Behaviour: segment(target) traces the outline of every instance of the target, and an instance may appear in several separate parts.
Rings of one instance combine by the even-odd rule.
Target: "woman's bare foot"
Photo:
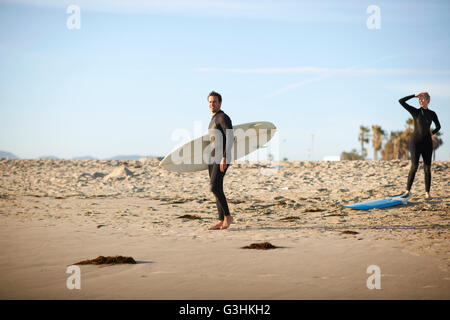
[[[427,200],[431,200],[432,198],[429,192],[427,192],[426,195],[425,199]]]
[[[233,218],[230,214],[229,216],[225,216],[225,218],[223,222],[223,224],[221,228],[222,229],[226,229],[230,226],[233,221]]]
[[[410,191],[407,190],[403,192],[400,197],[402,198],[406,198],[410,195]]]
[[[216,225],[209,227],[208,230],[218,230],[222,228],[223,222],[224,221],[219,221]]]

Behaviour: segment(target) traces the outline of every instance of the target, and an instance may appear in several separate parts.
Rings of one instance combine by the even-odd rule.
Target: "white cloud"
[[[415,54],[407,53],[409,54],[396,54],[383,56],[371,62],[344,68],[329,68],[310,66],[286,67],[272,67],[250,68],[214,68],[205,67],[196,69],[200,72],[237,73],[242,74],[277,75],[283,74],[294,75],[317,75],[315,77],[290,84],[267,95],[267,97],[274,97],[294,89],[335,76],[373,76],[386,75],[390,76],[413,75],[450,75],[450,70],[418,69],[384,68],[369,68],[367,67],[391,60],[405,59],[407,57]],[[435,86],[437,94],[446,96],[448,93],[448,87],[442,83]]]
[[[274,97],[294,89],[335,76],[376,76],[385,75],[390,76],[413,75],[445,75],[450,75],[450,70],[416,69],[384,68],[360,68],[356,67],[342,68],[327,68],[308,66],[301,67],[275,68],[200,68],[196,71],[203,72],[236,73],[241,74],[250,74],[277,75],[281,74],[306,75],[318,75],[315,77],[290,84],[267,95],[267,97]],[[437,95],[446,97],[450,96],[450,86],[446,83],[435,83],[427,87],[433,88],[433,93]],[[416,85],[402,85],[402,90],[409,88],[407,91],[411,91],[413,88],[417,88],[412,91],[423,91],[427,86],[421,83]],[[380,60],[387,58],[381,58]]]
[[[213,72],[251,74],[298,74],[303,75],[308,74],[331,75],[365,76],[368,75],[450,75],[450,70],[413,69],[384,68],[326,68],[307,66],[302,67],[272,68],[200,68],[196,71],[205,72]]]
[[[285,87],[279,89],[272,93],[266,96],[271,97],[277,96],[290,90],[301,87],[308,84],[315,82],[318,82],[326,78],[328,78],[332,76],[330,75],[326,75],[318,77],[309,79],[308,79],[298,82],[291,84]]]
[[[331,1],[311,2],[306,2],[290,0],[191,0],[69,0],[0,0],[0,3],[9,3],[27,5],[38,7],[65,8],[72,4],[78,5],[82,10],[104,12],[147,14],[183,14],[192,15],[260,19],[275,20],[306,21],[310,22],[317,21],[325,22],[342,21],[349,21],[358,22],[365,13],[364,5],[350,1],[342,2]]]

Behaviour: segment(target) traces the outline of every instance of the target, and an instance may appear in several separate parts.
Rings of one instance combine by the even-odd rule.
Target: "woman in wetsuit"
[[[430,193],[431,177],[431,165],[433,148],[431,136],[439,131],[441,127],[437,116],[435,112],[427,108],[430,101],[430,96],[426,91],[418,94],[405,97],[399,100],[399,103],[412,115],[414,122],[414,129],[409,143],[411,158],[411,166],[408,177],[406,191],[405,195],[409,195],[418,167],[420,154],[422,156],[424,166],[426,199],[431,199]],[[405,102],[413,97],[418,97],[421,108],[415,108]],[[436,127],[430,134],[430,126],[433,121]]]

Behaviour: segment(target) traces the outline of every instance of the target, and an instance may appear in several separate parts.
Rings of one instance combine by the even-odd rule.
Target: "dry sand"
[[[281,168],[276,171],[266,168],[260,163],[232,165],[225,179],[225,190],[235,222],[228,230],[208,231],[207,227],[216,222],[217,214],[206,171],[186,175],[170,172],[158,167],[157,159],[143,159],[139,161],[49,160],[2,160],[0,165],[0,299],[450,299],[449,206],[449,162],[435,161],[432,168],[432,201],[424,201],[423,168],[419,168],[412,191],[414,195],[407,205],[364,211],[346,209],[338,205],[363,201],[400,193],[404,190],[409,166],[408,161],[280,162]],[[93,259],[100,255],[116,255],[131,256],[139,263],[132,265],[98,266],[81,265],[81,289],[67,290],[67,266],[82,260]],[[370,264],[381,269],[381,289],[368,290],[366,283]],[[282,248],[265,251],[240,248],[252,243],[266,241]],[[182,215],[195,215],[201,219],[182,219]],[[341,233],[345,230],[359,232],[354,235]]]

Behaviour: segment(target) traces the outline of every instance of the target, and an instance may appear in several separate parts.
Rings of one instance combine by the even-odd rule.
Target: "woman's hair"
[[[424,97],[429,101],[430,101],[430,95],[428,93],[424,93]]]
[[[217,97],[220,103],[222,102],[222,98],[220,94],[214,91],[211,91],[208,96],[209,99],[210,96],[214,96]]]

